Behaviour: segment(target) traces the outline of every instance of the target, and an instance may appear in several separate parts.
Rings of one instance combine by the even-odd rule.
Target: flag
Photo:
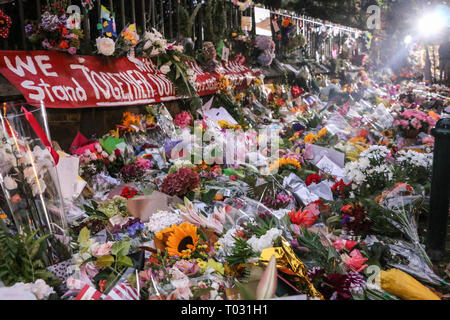
[[[117,37],[115,20],[114,17],[111,17],[111,19],[103,21],[103,33],[107,35],[109,37]]]
[[[105,297],[102,293],[94,288],[93,288],[86,284],[87,285],[84,285],[75,299],[76,300],[97,300],[104,299]]]
[[[131,284],[127,281],[123,281],[116,284],[106,297],[105,296],[104,300],[139,300],[139,293],[137,289],[130,285]]]

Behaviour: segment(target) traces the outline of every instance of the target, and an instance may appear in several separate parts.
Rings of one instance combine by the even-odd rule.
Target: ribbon
[[[37,135],[46,147],[52,156],[55,162],[55,165],[57,165],[59,161],[59,156],[52,146],[47,136],[37,121],[32,113],[28,111],[25,107],[21,107],[24,112],[27,120]]]
[[[263,250],[259,259],[263,264],[268,264],[272,255],[275,255],[277,262],[277,267],[282,272],[290,276],[293,276],[294,285],[309,296],[319,298],[323,300],[322,294],[316,290],[309,278],[307,270],[303,263],[295,254],[287,240],[283,237],[281,237],[282,245],[281,247],[276,247],[268,248]]]

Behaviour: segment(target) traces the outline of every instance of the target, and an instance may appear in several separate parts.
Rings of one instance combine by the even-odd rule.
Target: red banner
[[[175,88],[169,79],[156,68],[150,59],[142,58],[109,58],[97,56],[71,56],[64,53],[49,51],[0,51],[0,73],[20,91],[30,105],[39,106],[42,100],[48,108],[74,108],[120,106],[146,104],[174,100],[178,99],[175,94]],[[199,95],[206,95],[215,93],[218,88],[218,80],[221,73],[227,75],[233,85],[239,89],[246,87],[254,77],[252,69],[231,61],[219,64],[214,73],[206,73],[195,63],[189,63],[196,76],[196,84]]]

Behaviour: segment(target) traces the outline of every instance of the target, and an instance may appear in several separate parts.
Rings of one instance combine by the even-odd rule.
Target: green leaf
[[[114,262],[114,257],[110,255],[106,255],[101,257],[97,260],[97,264],[102,267],[106,267],[104,268],[111,266]]]
[[[119,257],[126,256],[128,253],[130,249],[131,245],[130,241],[126,240],[121,241],[117,242],[111,246],[111,253],[116,256]]]
[[[217,191],[216,189],[212,189],[206,192],[202,192],[201,195],[201,201],[206,203],[210,203],[214,198],[215,194],[216,196]]]
[[[120,256],[117,261],[118,265],[126,267],[133,267],[133,263],[131,259],[127,256]]]
[[[86,227],[84,227],[80,232],[79,234],[78,241],[82,247],[88,247],[90,244],[90,233],[88,228]]]

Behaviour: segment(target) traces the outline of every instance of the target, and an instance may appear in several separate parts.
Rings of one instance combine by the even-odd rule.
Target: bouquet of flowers
[[[40,21],[27,24],[25,27],[25,32],[28,39],[33,43],[40,44],[44,50],[45,49],[67,52],[73,55],[80,49],[80,45],[84,35],[82,29],[78,28],[74,28],[69,24],[68,17],[66,13],[67,1],[60,1],[58,2],[52,2],[45,6]]]
[[[436,119],[419,110],[411,109],[407,109],[399,114],[394,122],[394,126],[404,137],[411,138],[415,138],[420,132],[424,132],[429,134],[431,129],[436,125]]]

